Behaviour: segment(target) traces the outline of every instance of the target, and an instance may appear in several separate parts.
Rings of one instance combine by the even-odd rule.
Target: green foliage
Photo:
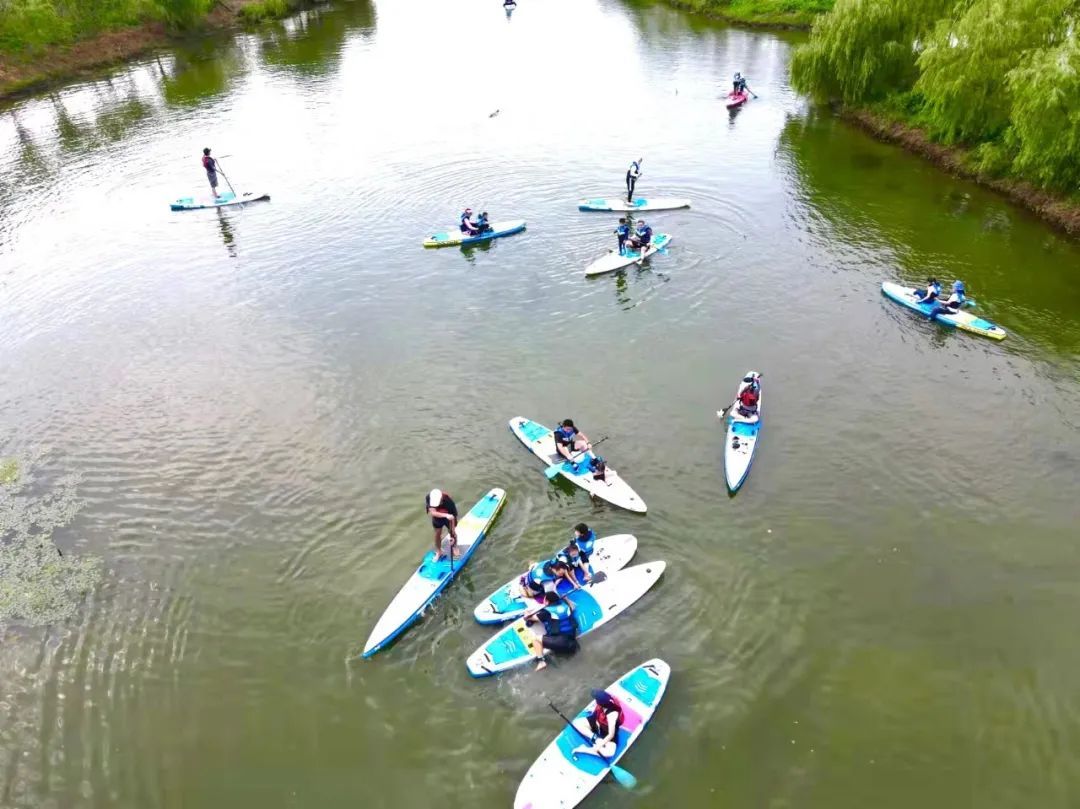
[[[213,0],[153,0],[156,11],[167,24],[176,29],[189,29],[199,24],[209,12],[213,4]]]
[[[835,0],[673,0],[673,4],[685,7],[731,20],[767,25],[782,25],[802,27],[808,27],[816,17],[832,8]]]
[[[810,42],[798,49],[792,58],[791,75],[795,88],[822,98],[838,99],[850,104],[863,103],[880,99],[890,92],[910,90],[918,77],[917,44],[928,32],[942,11],[953,4],[953,0],[839,0],[833,10],[815,24]]]
[[[834,9],[816,24],[809,42],[797,50],[790,65],[794,86],[820,99],[873,109],[889,118],[924,128],[931,137],[950,144],[961,143],[970,149],[965,159],[983,174],[1017,177],[1054,190],[1075,190],[1080,181],[1080,32],[1080,4],[1075,0],[838,0]]]
[[[1012,96],[1011,125],[1006,139],[1015,152],[1013,170],[1043,186],[1060,190],[1075,190],[1080,183],[1080,48],[1073,34],[1063,44],[1036,52],[1021,66],[1009,72],[1008,86]]]
[[[1065,12],[1073,0],[976,0],[958,7],[958,14],[939,21],[917,60],[921,74],[916,85],[927,100],[927,124],[932,134],[947,143],[977,139],[996,139],[1010,123],[1011,93],[1005,88],[1008,71],[1026,62],[1033,50],[1059,41],[1064,34]]]
[[[269,19],[277,19],[288,15],[293,10],[289,0],[258,0],[257,2],[251,3],[240,8],[240,17],[247,22],[256,22]]]

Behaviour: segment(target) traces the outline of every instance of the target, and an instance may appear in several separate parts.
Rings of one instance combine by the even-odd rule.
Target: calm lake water
[[[588,807],[1068,808],[1080,805],[1080,555],[1076,549],[1080,463],[1080,247],[1002,200],[842,124],[789,88],[785,67],[800,35],[732,29],[648,3],[613,0],[523,0],[509,19],[495,0],[361,0],[318,9],[261,29],[190,42],[97,80],[71,85],[0,110],[0,455],[34,460],[33,498],[69,486],[79,510],[52,538],[65,553],[103,559],[101,582],[70,622],[42,628],[11,624],[0,635],[0,806],[20,808],[509,807],[524,771],[560,728],[546,701],[577,709],[589,693],[652,655],[673,665],[673,681],[651,727],[623,762],[643,783],[636,794],[601,784]],[[473,682],[463,659],[491,633],[472,622],[473,605],[585,520],[601,534],[634,532],[640,561],[667,560],[661,584],[555,668]],[[426,619],[374,660],[350,661],[431,540],[420,501],[437,484],[467,507],[496,484],[509,500],[489,539]],[[646,516],[621,512],[547,480],[506,428],[513,415],[577,421],[650,505]],[[691,197],[693,208],[652,215],[654,228],[675,235],[669,252],[621,275],[585,280],[583,267],[613,244],[614,216],[578,213],[577,198],[620,194],[628,161],[644,155],[641,194]],[[917,280],[962,276],[981,313],[1010,331],[1002,344],[930,325],[881,297],[882,280]],[[765,427],[752,474],[734,499],[723,490],[721,427],[715,416],[749,367],[764,372]],[[423,251],[420,241],[468,205],[529,222],[526,232],[479,249]],[[272,201],[229,212],[170,213],[169,200],[205,190],[199,150],[211,145],[235,187],[272,192]],[[740,69],[760,97],[733,115],[717,100]]]

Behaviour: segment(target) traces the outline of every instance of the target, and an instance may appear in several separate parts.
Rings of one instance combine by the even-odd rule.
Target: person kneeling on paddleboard
[[[546,632],[540,641],[544,650],[561,653],[572,654],[578,650],[577,635],[577,625],[573,615],[573,606],[554,592],[547,592],[545,596],[546,606],[523,620],[528,624],[543,623]],[[544,653],[538,657],[537,671],[544,669],[547,664]]]
[[[471,208],[466,208],[460,216],[460,232],[471,235],[475,235],[480,232],[477,226],[472,220],[472,216],[473,212]]]
[[[442,547],[443,530],[448,528],[450,540],[450,553],[453,554],[457,543],[456,527],[458,515],[456,505],[451,497],[446,493],[437,488],[432,490],[425,499],[426,512],[432,517],[432,524],[434,531],[435,562],[439,561],[443,558]]]
[[[951,296],[942,303],[937,301],[929,313],[928,317],[932,319],[938,314],[957,314],[960,310],[965,300],[965,288],[962,281],[957,280],[953,283]]]
[[[208,147],[203,149],[203,155],[201,159],[202,164],[206,172],[208,180],[215,198],[219,197],[218,191],[217,166],[216,160],[211,155],[211,149]]]
[[[585,719],[592,739],[592,745],[581,745],[572,752],[572,756],[582,753],[598,755],[608,758],[613,757],[617,751],[617,733],[623,722],[623,708],[617,699],[604,690],[597,689],[590,692],[596,704],[593,710]]]
[[[630,227],[627,218],[623,217],[619,219],[619,223],[614,232],[617,236],[618,244],[618,251],[620,255],[625,255],[625,245],[630,235]]]
[[[743,381],[748,384],[740,392],[738,398],[738,411],[739,415],[745,418],[752,418],[758,415],[758,404],[760,396],[757,379],[754,377],[746,377]]]
[[[586,435],[578,430],[571,419],[564,419],[553,433],[557,452],[564,458],[573,462],[577,460],[574,456],[591,448],[591,444]]]
[[[633,161],[630,166],[626,175],[627,197],[627,202],[632,204],[636,183],[641,175],[640,165],[640,161]]]
[[[941,284],[933,277],[927,278],[927,286],[923,289],[917,289],[914,294],[920,303],[932,303],[941,295]]]

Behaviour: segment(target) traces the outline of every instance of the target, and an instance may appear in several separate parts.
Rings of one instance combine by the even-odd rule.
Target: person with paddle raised
[[[450,557],[452,562],[457,540],[456,528],[458,516],[457,507],[450,495],[436,488],[429,493],[425,499],[426,512],[432,517],[432,524],[434,532],[435,561],[439,562],[443,558],[442,543],[444,529],[448,529],[450,541]]]
[[[211,155],[211,149],[208,147],[203,149],[203,155],[201,159],[202,164],[205,171],[215,199],[221,196],[217,192],[218,182],[217,173],[218,169],[216,160]]]
[[[526,624],[543,623],[545,632],[540,641],[544,652],[539,656],[536,671],[546,668],[547,664],[545,653],[549,651],[566,654],[573,654],[578,650],[577,633],[577,625],[573,615],[573,607],[566,599],[553,592],[546,592],[545,597],[545,606],[536,612],[523,618]]]

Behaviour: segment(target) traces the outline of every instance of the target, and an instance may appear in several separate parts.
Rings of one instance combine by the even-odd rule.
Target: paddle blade
[[[562,467],[562,463],[558,464],[547,467],[544,471],[545,476],[550,480],[554,479],[559,473]]]
[[[611,773],[620,785],[629,790],[636,788],[637,784],[637,779],[628,771],[614,764],[611,767]]]

